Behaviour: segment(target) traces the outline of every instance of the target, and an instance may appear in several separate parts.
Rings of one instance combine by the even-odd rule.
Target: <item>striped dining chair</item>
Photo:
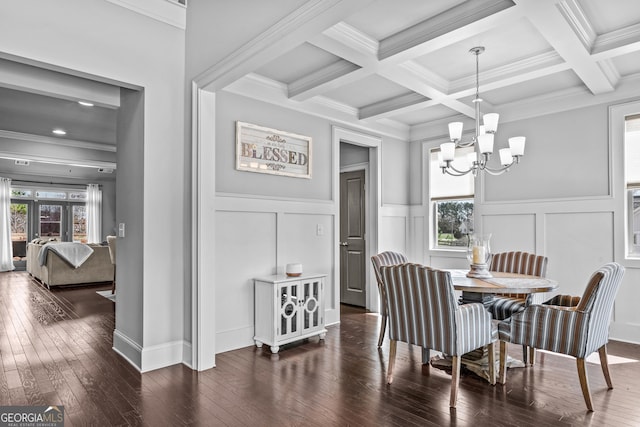
[[[548,260],[546,256],[538,255],[521,251],[513,251],[509,252],[496,253],[492,256],[489,271],[502,272],[523,274],[540,277],[545,277],[547,269]],[[505,293],[503,294],[496,294],[492,303],[489,308],[493,318],[497,320],[504,320],[521,311],[531,304],[540,304],[544,302],[544,293],[519,294]],[[535,364],[535,349],[531,349],[523,346],[523,363]]]
[[[378,342],[378,347],[382,346],[386,328],[388,315],[387,312],[387,306],[380,274],[380,270],[381,266],[397,265],[407,263],[407,259],[406,256],[400,253],[391,251],[385,251],[371,257],[372,262],[377,281],[380,298],[381,310],[381,325]]]
[[[573,297],[565,295],[556,296],[542,305],[531,305],[498,325],[500,342],[500,382],[506,382],[506,343],[510,342],[572,356],[576,358],[579,378],[584,399],[589,412],[593,410],[586,369],[585,358],[598,350],[602,370],[609,390],[613,388],[608,366],[606,346],[608,339],[608,331],[615,299],[625,271],[624,267],[615,262],[604,265],[592,275],[582,297]]]
[[[455,408],[457,399],[460,370],[460,357],[464,354],[481,347],[488,346],[489,368],[489,381],[495,385],[494,342],[498,337],[490,315],[481,303],[458,304],[449,272],[437,270],[417,264],[408,264],[380,267],[384,291],[388,306],[390,350],[387,377],[388,384],[392,383],[398,340],[424,348],[437,350],[452,357],[450,407]]]

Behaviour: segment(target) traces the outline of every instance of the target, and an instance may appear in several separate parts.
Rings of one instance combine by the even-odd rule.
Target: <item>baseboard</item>
[[[640,324],[613,322],[610,328],[609,338],[612,340],[622,341],[636,344],[640,344]]]
[[[216,333],[215,344],[216,342],[216,354],[241,348],[250,346],[255,344],[253,339],[255,328],[253,327],[245,327]]]
[[[184,341],[183,340],[182,349],[183,347],[183,352],[182,363],[188,367],[193,370],[192,355],[192,346],[190,342]]]
[[[190,360],[186,363],[183,360],[183,355],[188,355],[189,359],[191,358],[191,344],[181,340],[154,346],[142,347],[123,333],[116,329],[113,338],[113,350],[119,354],[141,373],[148,372],[157,369],[177,364],[183,363],[190,365]]]
[[[117,329],[115,329],[113,336],[113,350],[124,358],[135,368],[139,371],[141,371],[141,361],[142,347],[140,346],[134,341]]]
[[[177,364],[183,363],[183,341],[181,340],[171,342],[153,346],[147,346],[143,347],[141,357],[141,372],[148,372],[157,369]]]

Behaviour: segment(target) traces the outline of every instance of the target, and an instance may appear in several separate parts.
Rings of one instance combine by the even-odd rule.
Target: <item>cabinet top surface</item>
[[[257,281],[273,283],[278,283],[294,281],[304,280],[316,278],[321,278],[327,275],[323,273],[304,273],[299,276],[288,276],[285,274],[279,274],[267,276],[258,277],[254,278],[254,281]]]

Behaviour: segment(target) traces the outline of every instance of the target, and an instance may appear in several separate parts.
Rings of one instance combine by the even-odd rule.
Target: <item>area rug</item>
[[[106,298],[114,302],[115,302],[116,298],[116,293],[112,294],[112,291],[110,290],[104,290],[102,291],[96,291],[97,294]]]

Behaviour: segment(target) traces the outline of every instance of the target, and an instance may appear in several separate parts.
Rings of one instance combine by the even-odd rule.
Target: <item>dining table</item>
[[[486,306],[491,304],[495,294],[527,294],[543,292],[551,292],[558,288],[558,282],[552,279],[536,276],[513,273],[501,272],[490,272],[492,277],[486,278],[467,277],[468,270],[458,269],[447,269],[450,273],[454,289],[462,292],[462,303],[481,302]]]
[[[454,289],[462,292],[461,303],[483,303],[487,308],[491,305],[496,294],[527,294],[543,292],[552,292],[558,288],[558,282],[552,279],[529,275],[503,272],[489,272],[492,277],[480,278],[467,276],[468,270],[458,269],[444,269],[450,273]],[[488,356],[485,348],[473,351],[461,357],[461,364],[476,374],[489,380],[488,369]],[[436,368],[446,370],[450,369],[450,356],[437,356],[431,359],[428,351],[423,351],[423,363],[429,363]],[[506,364],[509,368],[525,366],[523,362],[509,356]]]

